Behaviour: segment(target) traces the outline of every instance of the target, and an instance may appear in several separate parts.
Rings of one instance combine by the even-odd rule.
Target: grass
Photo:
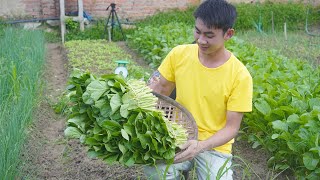
[[[315,65],[319,65],[320,61],[320,32],[318,37],[314,36],[310,36],[306,33],[302,31],[295,31],[287,33],[287,37],[286,39],[283,32],[268,33],[260,33],[254,30],[242,32],[236,32],[236,36],[262,49],[267,50],[274,50],[283,55],[289,58],[296,59],[304,60],[309,62]]]

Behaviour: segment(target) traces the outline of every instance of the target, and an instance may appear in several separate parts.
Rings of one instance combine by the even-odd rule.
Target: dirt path
[[[34,117],[35,123],[33,127],[30,131],[29,140],[24,157],[28,162],[24,169],[26,178],[33,179],[59,180],[70,179],[92,180],[107,179],[137,179],[141,177],[141,172],[136,168],[126,168],[119,166],[108,166],[101,161],[88,158],[84,147],[79,144],[77,140],[71,141],[64,138],[64,133],[66,118],[55,113],[52,106],[58,99],[65,89],[68,75],[67,68],[67,61],[64,50],[60,44],[47,44],[47,58],[45,76],[44,97],[39,104]],[[262,152],[254,151],[245,143],[236,143],[234,154],[245,159],[262,179],[268,178],[268,172],[266,166],[266,156]],[[242,169],[235,170],[235,179],[241,179]],[[128,51],[123,43],[118,45]],[[127,53],[134,55],[132,51]],[[253,176],[252,179],[260,179]],[[235,162],[239,163],[241,161],[237,160]]]

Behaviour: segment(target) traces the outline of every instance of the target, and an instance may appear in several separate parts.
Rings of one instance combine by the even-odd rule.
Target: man
[[[194,11],[195,23],[194,36],[196,44],[181,45],[173,48],[164,60],[158,69],[160,73],[160,80],[149,86],[156,92],[168,96],[176,87],[176,100],[190,111],[197,123],[199,134],[199,139],[189,141],[180,148],[184,150],[176,155],[172,166],[171,164],[165,175],[166,179],[179,179],[182,171],[195,168],[198,179],[214,179],[218,176],[222,179],[232,179],[231,161],[232,155],[232,144],[238,132],[244,112],[250,112],[252,109],[252,77],[244,65],[229,51],[225,47],[225,42],[233,36],[234,32],[233,26],[237,15],[235,7],[224,0],[206,0]],[[162,178],[166,165],[159,164],[154,167],[145,167],[145,173],[152,179]],[[219,169],[223,170],[219,173]]]

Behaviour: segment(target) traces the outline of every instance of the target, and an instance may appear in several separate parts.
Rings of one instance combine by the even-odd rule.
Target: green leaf
[[[148,152],[146,153],[145,154],[143,157],[144,160],[148,160],[150,157],[150,153]]]
[[[299,123],[299,116],[297,114],[293,114],[291,115],[287,118],[287,122],[292,123]]]
[[[117,131],[121,131],[119,130],[123,127],[117,122],[112,120],[109,120],[105,121],[102,125],[102,127],[107,129],[112,132]]]
[[[120,113],[120,111],[116,111],[115,113],[114,111],[114,115],[113,113],[110,117],[109,115],[110,119],[111,119],[115,121],[119,121],[118,122],[122,120],[123,120],[123,118]]]
[[[279,134],[272,134],[271,138],[273,139],[277,139],[279,136]]]
[[[105,159],[104,157],[104,162],[106,162],[106,163],[111,165],[115,162],[116,162],[119,156],[119,154],[109,154]]]
[[[119,151],[118,147],[111,144],[104,144],[105,147],[108,152],[119,152]]]
[[[253,150],[254,149],[260,146],[261,144],[257,141],[255,141],[252,146]]]
[[[82,96],[83,102],[86,104],[90,105],[94,104],[94,100],[92,99],[90,94],[88,92],[84,92]]]
[[[100,145],[98,146],[93,146],[93,149],[96,151],[100,151],[102,147]]]
[[[107,101],[105,99],[101,99],[99,100],[94,103],[94,107],[95,107],[99,109],[101,109],[102,106],[106,104]]]
[[[273,167],[275,162],[275,158],[276,159],[273,155],[272,157],[268,159],[267,163],[268,167]]]
[[[81,138],[79,137],[83,134],[82,133],[78,128],[74,127],[67,127],[64,132],[65,136],[69,138]]]
[[[132,165],[133,155],[133,153],[129,151],[128,151],[124,154],[122,154],[124,155],[120,157],[119,161],[123,164],[128,165],[126,164],[131,165]]]
[[[307,110],[309,105],[304,101],[300,100],[294,99],[291,104],[292,106],[293,107],[300,111],[301,112],[303,112]]]
[[[106,82],[104,81],[95,80],[91,82],[87,87],[86,91],[94,101],[97,101],[109,88]]]
[[[288,114],[292,114],[296,113],[296,110],[293,108],[289,106],[280,106],[279,108],[284,111],[288,113]]]
[[[106,136],[103,134],[99,134],[101,133],[97,134],[99,133],[95,134],[94,133],[93,138],[94,138],[98,141],[102,142],[104,137]]]
[[[163,155],[164,159],[168,159],[166,160],[170,159],[173,159],[175,155],[175,151],[172,149],[168,149]]]
[[[128,150],[125,146],[120,143],[118,144],[119,150],[123,153],[121,154],[125,154]]]
[[[120,108],[121,104],[121,98],[119,94],[114,94],[110,100],[110,104],[112,111],[113,114],[115,112]]]
[[[315,170],[319,162],[319,159],[314,156],[311,152],[307,152],[303,154],[303,162],[306,168],[310,170]]]
[[[106,79],[110,79],[115,80],[120,83],[124,85],[125,83],[126,85],[126,83],[123,77],[116,74],[109,74],[107,75],[102,75],[101,78]]]
[[[108,80],[107,82],[108,86],[114,87],[112,86],[114,86],[114,82],[116,81],[113,80]]]
[[[100,145],[100,142],[95,139],[96,138],[90,137],[88,138],[86,138],[85,143],[86,144],[92,146],[96,145]]]
[[[313,98],[311,99],[310,99],[308,103],[310,107],[310,109],[313,109],[314,106],[320,106],[320,98]]]
[[[134,109],[138,107],[137,104],[137,103],[138,102],[134,101],[133,97],[134,98],[133,94],[130,92],[125,93],[122,97],[122,100],[123,104],[126,104],[128,109],[130,109],[128,110]]]
[[[125,93],[126,91],[125,85],[124,87],[121,83],[120,85],[120,89],[122,90],[122,93]]]
[[[128,108],[129,106],[129,104],[123,104],[122,106],[121,104],[120,110],[120,114],[123,118],[127,118],[129,114]]]
[[[298,152],[298,149],[296,145],[297,143],[289,141],[288,140],[287,145],[289,148],[290,149],[294,152]]]
[[[123,127],[125,131],[125,133],[126,131],[128,135],[133,136],[134,134],[133,135],[134,131],[134,127],[128,124],[125,124]]]
[[[101,116],[105,117],[106,119],[111,113],[111,108],[109,104],[105,104],[101,106],[100,111]]]
[[[129,138],[128,133],[124,130],[126,129],[121,129],[121,133],[122,137],[126,139],[128,142],[129,140]]]
[[[89,158],[96,158],[104,154],[100,153],[102,152],[98,152],[91,150],[89,152],[88,150],[88,154],[87,152]]]
[[[310,139],[310,133],[307,129],[303,128],[300,128],[299,131],[298,135],[301,139],[306,141],[307,143]]]
[[[125,163],[125,165],[129,167],[134,165],[135,163],[135,161],[133,156],[131,156]]]
[[[147,149],[147,145],[150,149],[151,145],[152,141],[151,143],[151,137],[148,135],[142,134],[138,134],[138,136],[137,136],[139,139],[141,143],[143,149]]]
[[[83,144],[85,143],[86,136],[83,134],[82,134],[79,139],[80,139],[80,143]]]
[[[301,97],[300,93],[299,93],[293,89],[289,89],[288,91],[293,95],[291,96],[300,97]]]
[[[319,158],[320,156],[320,146],[316,146],[316,147],[310,149],[311,152],[318,153]]]
[[[305,114],[300,115],[300,119],[303,124],[307,123],[311,118],[312,120],[312,116],[308,111],[307,113],[303,113]]]
[[[256,109],[264,115],[266,115],[270,113],[271,111],[271,109],[269,105],[266,101],[262,100],[264,101],[258,102],[257,101],[254,105]]]
[[[68,122],[68,126],[74,126],[78,128],[83,132],[85,131],[85,118],[82,116],[76,116],[72,118],[67,121]]]
[[[155,151],[158,152],[158,141],[157,141],[153,138],[151,138],[153,146]]]
[[[278,108],[275,109],[274,110],[273,108],[272,113],[277,115],[281,117],[282,118],[286,117],[285,116],[285,112],[282,110]]]
[[[280,120],[275,120],[277,121],[273,121],[272,124],[274,129],[282,130],[283,131],[287,132],[288,130],[288,125],[284,122],[283,122]]]

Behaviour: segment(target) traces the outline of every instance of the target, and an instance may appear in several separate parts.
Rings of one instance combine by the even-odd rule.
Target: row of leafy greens
[[[70,116],[67,122],[67,127],[65,131],[65,135],[70,138],[78,138],[82,144],[88,147],[88,156],[95,158],[99,158],[109,164],[118,163],[128,166],[136,164],[154,164],[159,160],[161,161],[172,162],[178,146],[186,142],[187,138],[187,133],[185,128],[178,124],[165,118],[164,112],[156,109],[157,98],[152,94],[152,90],[147,86],[144,81],[134,80],[125,80],[121,76],[113,74],[105,75],[97,77],[88,72],[84,73],[76,70],[71,74],[68,90],[70,91],[68,95],[72,103]]]

